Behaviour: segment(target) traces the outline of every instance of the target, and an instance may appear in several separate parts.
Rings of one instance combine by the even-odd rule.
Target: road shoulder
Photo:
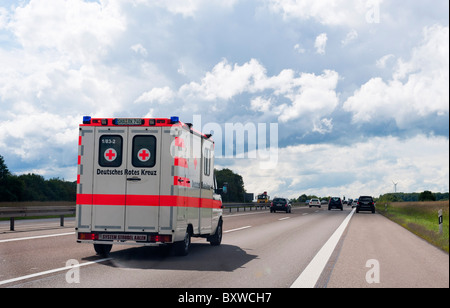
[[[411,288],[415,287],[428,288],[440,287],[449,288],[449,255],[400,226],[381,215],[363,212],[354,215],[342,240],[342,246],[338,253],[336,262],[332,268],[331,275],[326,285],[329,288],[365,288],[369,287],[382,288]]]

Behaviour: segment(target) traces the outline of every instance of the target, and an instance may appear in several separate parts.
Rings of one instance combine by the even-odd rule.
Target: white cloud
[[[388,61],[395,57],[393,54],[389,54],[384,56],[378,60],[377,59],[376,66],[379,68],[385,68]]]
[[[154,102],[165,103],[169,102],[173,99],[175,94],[173,92],[169,87],[165,87],[163,88],[155,88],[149,91],[142,94],[135,102],[136,103],[150,102],[150,103]]]
[[[22,46],[29,50],[40,51],[44,49],[55,50],[72,62],[79,62],[96,61],[105,53],[105,49],[111,47],[118,36],[125,30],[127,20],[121,15],[118,1],[85,2],[80,0],[32,0],[25,5],[16,8],[8,27],[15,35]]]
[[[432,114],[444,115],[449,113],[449,56],[449,27],[433,26],[424,29],[424,40],[419,46],[413,49],[412,54],[409,60],[399,59],[391,80],[386,82],[380,78],[373,78],[363,85],[344,103],[344,109],[353,113],[353,121],[369,122],[378,119],[394,119],[398,127],[403,128],[414,126],[416,120]]]
[[[338,104],[336,89],[339,78],[339,74],[335,71],[325,70],[322,75],[318,75],[307,73],[301,73],[298,77],[294,71],[287,69],[274,76],[267,76],[265,67],[256,60],[253,59],[242,65],[235,64],[231,66],[225,59],[214,66],[211,72],[207,72],[200,82],[192,82],[181,86],[178,91],[172,91],[168,87],[161,89],[153,89],[142,94],[135,102],[169,101],[176,96],[178,100],[195,101],[198,106],[203,101],[211,102],[224,101],[229,101],[238,95],[244,94],[255,95],[250,101],[250,109],[256,111],[277,116],[280,121],[285,122],[297,119],[303,116],[309,116],[311,121],[319,119],[332,113]],[[207,104],[210,109],[216,108],[215,104]]]
[[[150,6],[155,6],[164,8],[168,11],[173,14],[180,14],[184,17],[194,17],[198,11],[204,7],[212,4],[222,9],[232,8],[237,1],[238,0],[169,0],[171,1],[163,0],[137,0],[138,3],[144,3]]]
[[[328,38],[326,33],[319,34],[316,38],[314,47],[316,48],[316,53],[323,55],[325,54],[325,51],[327,43]]]
[[[347,34],[344,40],[341,41],[342,45],[344,46],[357,39],[358,37],[358,32],[354,29],[347,33]]]
[[[425,190],[438,191],[448,191],[449,183],[449,140],[444,137],[431,137],[420,135],[404,140],[394,137],[375,137],[347,146],[330,144],[298,145],[278,149],[278,163],[276,167],[276,173],[282,175],[273,180],[273,170],[264,170],[259,168],[259,161],[250,159],[235,159],[229,168],[239,170],[244,179],[247,191],[257,193],[261,191],[261,187],[268,191],[270,195],[279,195],[296,198],[303,193],[321,196],[337,195],[353,198],[366,194],[377,197],[381,194],[392,192],[392,178],[399,182],[398,188],[405,192],[420,192]]]
[[[255,111],[264,112],[269,112],[272,104],[271,103],[271,99],[266,99],[262,97],[257,97],[251,100],[251,109]]]
[[[332,119],[329,119],[325,118],[318,121],[314,121],[313,126],[313,132],[317,132],[321,134],[323,134],[330,133],[333,129],[333,123]]]
[[[299,78],[295,79],[296,83],[298,87],[285,96],[292,101],[292,104],[284,104],[280,106],[281,108],[279,119],[280,121],[285,122],[307,116],[317,119],[332,113],[337,106],[339,101],[337,96],[336,89],[339,78],[339,74],[337,72],[329,70],[325,70],[322,75],[318,76],[314,74],[302,73]]]
[[[130,47],[135,53],[139,54],[145,57],[146,55],[147,57],[148,53],[146,49],[140,44],[136,44]]]
[[[200,84],[195,82],[182,86],[180,89],[181,96],[196,97],[200,97],[206,100],[211,100],[222,99],[226,100],[245,91],[250,91],[252,86],[262,79],[266,79],[265,68],[257,61],[253,59],[239,67],[237,63],[233,67],[225,60],[221,61],[213,68],[211,72],[207,72]]]
[[[314,0],[269,0],[269,7],[274,11],[283,14],[284,18],[289,19],[294,19],[298,18],[303,20],[314,19],[325,25],[339,25],[354,26],[366,22],[366,15],[371,6],[368,6],[368,1],[362,0],[322,0],[318,1]],[[377,3],[382,2],[377,0]]]

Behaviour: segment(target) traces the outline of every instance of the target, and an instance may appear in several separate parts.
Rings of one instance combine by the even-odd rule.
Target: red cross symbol
[[[111,148],[110,148],[106,150],[104,155],[106,159],[107,160],[111,162],[111,161],[115,160],[117,154],[115,150]]]
[[[138,157],[140,161],[145,162],[149,160],[150,156],[150,152],[149,150],[144,148],[145,149],[141,149],[138,153]]]

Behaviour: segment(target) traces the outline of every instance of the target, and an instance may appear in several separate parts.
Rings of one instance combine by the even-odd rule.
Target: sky
[[[179,117],[205,133],[213,131],[216,142],[216,168],[229,168],[243,176],[245,188],[249,192],[296,198],[302,194],[353,198],[367,194],[376,196],[394,191],[394,181],[398,192],[449,192],[449,2],[445,0],[181,0],[38,0],[22,1],[0,0],[0,153],[13,174],[33,173],[72,181],[76,179],[78,127],[84,115],[96,117]]]

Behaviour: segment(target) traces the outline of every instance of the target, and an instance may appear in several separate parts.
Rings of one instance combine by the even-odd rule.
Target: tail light
[[[78,235],[78,239],[81,240],[98,240],[98,234],[94,233],[79,233]]]
[[[162,242],[160,243],[171,242],[172,240],[172,236],[170,235],[151,235],[150,238],[150,242]]]

